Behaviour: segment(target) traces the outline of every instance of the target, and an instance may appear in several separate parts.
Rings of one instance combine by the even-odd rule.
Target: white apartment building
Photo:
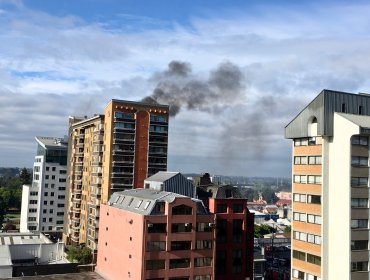
[[[68,143],[67,139],[48,137],[37,137],[36,139],[38,147],[33,168],[33,180],[32,185],[24,185],[22,193],[22,204],[20,226],[21,232],[34,231],[48,232],[51,231],[63,231],[65,204],[66,181],[67,175],[67,161]]]
[[[292,190],[293,194],[292,253],[292,279],[311,280],[330,280],[334,279],[349,280],[360,280],[369,279],[370,240],[369,221],[370,216],[369,209],[369,166],[370,148],[369,144],[370,130],[370,94],[353,94],[328,90],[324,90],[286,126],[285,137],[293,140]]]

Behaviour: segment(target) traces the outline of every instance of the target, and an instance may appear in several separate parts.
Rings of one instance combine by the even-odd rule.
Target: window
[[[48,196],[48,192],[44,192],[44,195],[45,197]]]
[[[191,207],[184,205],[178,205],[180,206],[176,206],[172,208],[172,214],[175,215],[192,215],[192,207]]]
[[[169,266],[171,267],[169,267],[170,269],[179,268],[186,268],[190,266],[190,260],[189,258],[186,258],[182,259],[170,259],[170,263]]]
[[[364,136],[354,136],[351,138],[351,142],[353,145],[357,145],[368,146],[368,137]]]
[[[217,213],[227,213],[227,205],[225,204],[217,204]]]
[[[307,234],[307,242],[311,243],[318,244],[318,245],[321,244],[321,236],[316,235],[312,234]]]
[[[134,119],[134,115],[133,113],[125,112],[114,112],[114,116],[115,118],[124,119],[130,119],[130,120]]]
[[[56,167],[52,167],[52,171],[56,171]]]
[[[43,218],[42,221],[45,222],[46,222],[46,218]]]
[[[43,203],[45,205],[49,204],[47,203],[49,202],[45,200]]]
[[[304,275],[305,273],[301,271],[294,269],[292,271],[293,277],[298,279],[300,280],[304,280]]]
[[[147,260],[146,263],[146,270],[155,270],[164,269],[165,267],[165,260]]]
[[[310,223],[317,224],[321,224],[321,216],[311,214],[307,214],[307,222]]]
[[[46,214],[47,213],[47,209],[43,209],[43,213]]]
[[[194,261],[194,266],[197,267],[211,266],[212,264],[212,258],[208,257],[201,257],[199,258],[195,258]]]
[[[366,166],[367,168],[368,164],[368,157],[356,156],[352,156],[351,158],[351,162],[352,166]]]
[[[294,250],[293,251],[293,258],[294,258],[305,261],[306,255],[305,253],[300,251]]]
[[[298,139],[294,139],[294,145],[297,146],[307,146],[308,144],[308,139],[306,138],[296,138]]]
[[[218,219],[216,223],[216,230],[217,230],[216,234],[216,238],[218,243],[222,243],[226,242],[227,238],[227,220],[223,219]]]
[[[351,270],[352,272],[361,271],[368,271],[368,262],[366,261],[362,261],[360,262],[352,262],[351,265]]]
[[[308,164],[313,165],[320,165],[322,162],[322,157],[320,156],[309,156],[308,159]]]
[[[233,204],[233,212],[236,213],[243,213],[244,209],[243,204]]]
[[[316,145],[316,137],[309,137],[308,140],[308,145]]]
[[[53,222],[53,218],[49,218],[49,222]]]
[[[351,250],[368,250],[368,240],[352,240],[351,243]]]
[[[52,180],[55,180],[55,175],[52,175]]]
[[[28,221],[31,222],[36,221],[36,217],[28,217]]]
[[[196,243],[196,249],[212,249],[212,241],[210,240],[197,240]]]
[[[48,170],[50,169],[47,165],[46,170],[46,171],[50,171]]]
[[[344,103],[342,103],[341,112],[345,113],[346,111],[346,104]]]
[[[49,179],[49,175],[45,175],[45,179]]]
[[[136,205],[135,208],[139,208],[141,205],[143,201],[144,200],[139,200]]]
[[[49,213],[52,214],[53,214],[53,209],[49,209]]]
[[[54,192],[52,192],[49,194],[53,197],[54,196]]]
[[[366,198],[352,198],[351,201],[351,207],[356,208],[367,208],[368,206],[368,199]]]
[[[58,195],[58,199],[65,199],[65,196],[63,195]]]
[[[30,208],[29,211],[29,213],[36,213],[37,211],[38,210],[34,208]]]
[[[196,275],[195,277],[194,275],[194,280],[211,280],[211,275]]]
[[[240,250],[235,250],[233,251],[232,266],[232,273],[236,274],[241,272],[242,260],[242,251]]]
[[[149,131],[152,132],[166,133],[168,131],[168,127],[166,126],[160,126],[154,125],[150,125]]]
[[[368,228],[368,220],[366,219],[352,219],[351,222],[351,228]]]
[[[366,177],[351,177],[351,186],[354,187],[367,187],[368,185],[368,178]]]
[[[315,195],[307,195],[307,203],[316,204],[321,204],[321,196]]]
[[[305,241],[306,243],[307,239],[307,234],[302,232],[294,231],[293,234],[293,238],[298,240]]]
[[[233,242],[236,243],[241,243],[242,241],[242,236],[243,232],[242,230],[243,224],[243,220],[239,219],[235,219],[234,221],[233,219]]]
[[[37,200],[30,200],[30,204],[37,204]]]
[[[294,175],[294,183],[306,183],[306,177],[308,176],[304,175]]]
[[[212,226],[208,223],[197,223],[197,229],[196,227],[197,232],[211,232],[212,230]]]
[[[58,187],[59,192],[60,191],[63,191],[67,188],[63,187]]]
[[[304,213],[294,212],[293,215],[293,219],[297,221],[307,222],[306,221],[306,217],[308,216]]]
[[[61,170],[60,169],[59,174],[66,174],[67,173],[66,170]]]
[[[161,122],[165,123],[167,122],[167,118],[165,116],[157,115],[150,115],[150,121],[153,122]]]
[[[361,115],[363,114],[363,106],[360,105],[358,108],[358,114]]]
[[[165,251],[166,249],[166,242],[164,241],[149,241],[151,242],[147,242],[146,252],[159,251]]]
[[[37,196],[38,194],[38,192],[36,191],[30,192],[30,195],[33,196]]]
[[[294,164],[297,165],[303,165],[307,164],[307,157],[305,156],[295,156],[294,159]]]
[[[308,175],[308,183],[311,184],[321,184],[322,179],[321,176],[313,175]]]
[[[58,208],[65,207],[65,204],[58,204],[57,206]],[[51,202],[53,202],[52,200]]]
[[[295,193],[293,196],[293,198],[295,202],[299,202],[306,203],[306,195],[304,194],[299,194]]]
[[[171,231],[174,233],[187,232],[191,232],[192,228],[192,223],[174,223],[173,225],[172,223],[172,227]]]
[[[148,233],[165,233],[168,231],[166,230],[167,224],[165,223],[149,223],[148,225],[147,223]]]
[[[191,241],[172,241],[171,244],[171,250],[175,251],[180,250],[190,250],[191,248]]]

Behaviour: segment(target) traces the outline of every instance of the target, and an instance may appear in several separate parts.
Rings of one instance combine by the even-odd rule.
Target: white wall
[[[26,185],[23,185],[22,190],[22,197],[21,208],[20,227],[20,232],[28,232],[28,223],[27,221],[28,217],[29,199],[29,194],[30,186]]]
[[[332,141],[325,141],[324,148],[324,163],[327,169],[324,169],[323,196],[322,206],[325,210],[323,213],[323,251],[321,267],[322,267],[323,279],[339,279],[343,280],[350,279],[351,271],[350,263],[351,257],[350,243],[351,239],[351,198],[351,188],[350,184],[351,178],[351,136],[359,133],[359,126],[351,122],[335,113],[334,116],[334,127]]]

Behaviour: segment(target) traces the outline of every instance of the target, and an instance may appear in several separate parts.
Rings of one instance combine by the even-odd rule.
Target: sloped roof
[[[179,172],[174,172],[164,171],[160,171],[155,174],[147,178],[145,181],[163,182],[164,182],[173,177],[181,173]]]
[[[341,113],[336,113],[339,115],[344,118],[361,127],[366,128],[370,128],[370,116],[360,115],[351,114]]]
[[[47,137],[41,136],[36,136],[35,138],[38,143],[46,149],[49,148],[56,148],[67,149],[68,147],[68,139],[66,138]]]
[[[192,198],[182,195],[176,193],[146,189],[132,189],[119,192],[114,192],[109,200],[108,205],[121,209],[136,213],[142,215],[150,215],[152,212],[154,207],[157,202],[162,202],[171,203],[177,198],[188,198],[195,202],[199,202],[202,203],[201,200]]]
[[[245,197],[241,194],[240,190],[236,187],[228,185],[218,186],[220,185],[214,185],[206,187],[206,190],[212,194],[212,198],[224,199],[229,198],[233,199],[237,198],[244,199]],[[227,189],[231,191],[231,196],[228,196],[226,193]]]

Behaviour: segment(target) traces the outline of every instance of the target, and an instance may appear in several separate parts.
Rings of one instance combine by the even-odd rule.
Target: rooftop
[[[145,181],[163,182],[166,181],[171,178],[181,173],[177,172],[172,172],[164,171],[160,171],[155,174],[147,178]]]
[[[38,143],[43,147],[45,148],[45,149],[58,147],[59,148],[63,148],[67,149],[68,147],[68,139],[67,137],[63,138],[49,137],[40,136],[36,136],[35,138]]]
[[[198,203],[202,203],[201,200],[192,198],[182,195],[170,192],[163,191],[159,191],[147,189],[133,189],[127,190],[121,192],[117,192],[113,193],[107,205],[132,212],[143,215],[150,215],[152,212],[156,203],[161,202],[171,203],[177,198],[187,198],[192,200]]]
[[[245,199],[245,197],[243,196],[238,188],[230,185],[222,185],[224,186],[217,185],[214,185],[206,187],[206,190],[212,194],[212,198],[223,199],[230,198],[234,199],[237,198],[241,199]]]
[[[36,233],[0,233],[0,245],[10,245],[31,244],[48,244],[53,242],[49,240],[49,239],[42,234]]]

